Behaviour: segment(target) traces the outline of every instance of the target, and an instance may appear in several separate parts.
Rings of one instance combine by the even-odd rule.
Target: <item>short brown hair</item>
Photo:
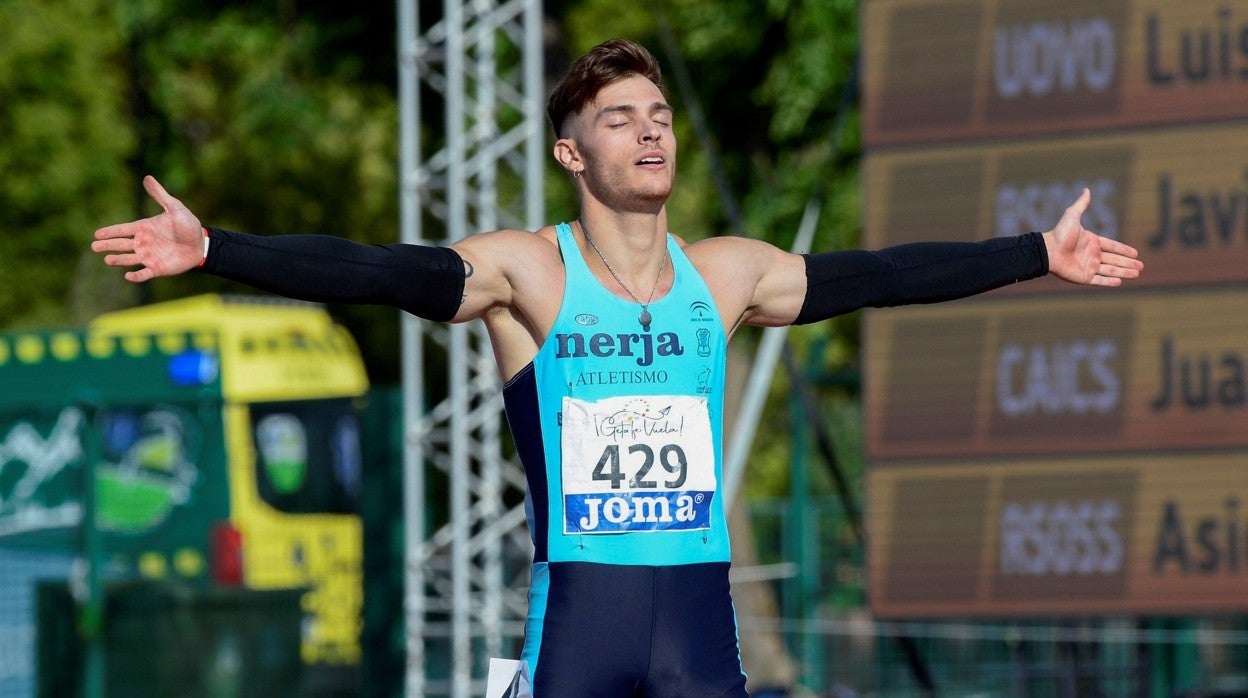
[[[653,82],[666,97],[659,65],[653,55],[638,43],[624,39],[612,39],[596,46],[573,63],[565,76],[550,95],[547,106],[547,113],[557,139],[563,137],[567,119],[578,114],[595,98],[602,89],[620,80],[636,75],[642,76]]]

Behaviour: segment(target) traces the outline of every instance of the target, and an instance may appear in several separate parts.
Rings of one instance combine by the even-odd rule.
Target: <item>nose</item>
[[[640,141],[644,143],[656,143],[662,138],[662,132],[657,123],[652,120],[646,120],[641,130]]]

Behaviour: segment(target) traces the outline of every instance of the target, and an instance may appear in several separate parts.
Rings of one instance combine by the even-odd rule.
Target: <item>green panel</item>
[[[215,343],[199,335],[182,334],[110,336],[75,330],[60,331],[0,333],[0,409],[82,403],[93,404],[137,404],[165,401],[188,401],[188,396],[207,394],[220,395],[219,359]]]
[[[229,515],[217,353],[209,345],[188,335],[132,336],[121,339],[65,330],[61,332],[0,334],[0,544],[11,547],[78,551],[82,545],[84,462],[92,458],[98,500],[96,523],[111,573],[134,573],[142,559],[147,575],[195,578],[204,576],[208,530]]]
[[[389,698],[403,695],[406,641],[403,615],[394,611],[403,607],[404,585],[403,494],[403,408],[401,391],[394,387],[375,387],[369,391],[369,400],[361,422],[363,456],[369,473],[363,479],[361,511],[364,532],[363,555],[364,601],[361,638],[361,698]]]

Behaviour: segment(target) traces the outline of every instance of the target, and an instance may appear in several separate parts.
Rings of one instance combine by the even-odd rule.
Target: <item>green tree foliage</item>
[[[0,98],[18,107],[4,111],[2,132],[14,134],[0,146],[0,267],[10,291],[0,295],[0,322],[7,326],[80,322],[104,310],[212,290],[239,293],[239,286],[195,275],[130,287],[85,250],[95,227],[156,212],[139,185],[143,174],[154,174],[207,223],[253,232],[303,232],[337,234],[363,241],[393,241],[397,236],[397,112],[392,85],[374,82],[394,73],[369,67],[354,53],[340,49],[363,31],[357,20],[333,13],[332,3],[295,4],[283,1],[217,9],[215,3],[167,0],[17,0],[0,6]],[[361,340],[376,378],[392,380],[397,372],[397,314],[390,310],[352,308],[339,311]],[[391,39],[394,19],[388,7],[383,21],[368,28]]]
[[[85,231],[93,231],[99,221],[119,218],[130,212],[125,159],[135,146],[135,134],[122,117],[126,104],[119,75],[112,65],[125,38],[109,18],[106,2],[93,0],[11,0],[0,4],[0,100],[5,106],[0,111],[0,289],[0,322],[7,326],[66,324],[73,320],[69,310],[72,286],[98,278],[87,265],[76,263],[84,257]],[[73,30],[92,26],[91,32]]]
[[[327,61],[321,51],[323,33],[320,26],[300,20],[277,22],[272,11],[230,10],[193,21],[172,22],[165,14],[141,18],[132,25],[133,34],[142,38],[133,57],[136,92],[142,92],[149,108],[136,116],[152,142],[143,170],[159,174],[207,223],[255,233],[316,233],[338,235],[366,242],[393,242],[397,237],[397,109],[391,88],[353,80],[357,65],[347,53],[341,63]],[[334,308],[360,341],[374,381],[397,381],[398,314],[385,308]],[[187,276],[153,282],[153,298],[162,299],[211,288],[238,293],[239,286],[214,279]]]

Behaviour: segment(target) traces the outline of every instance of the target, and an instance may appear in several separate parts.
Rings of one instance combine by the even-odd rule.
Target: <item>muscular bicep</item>
[[[707,282],[718,305],[727,330],[731,332],[739,325],[778,326],[790,324],[800,311],[806,288],[805,266],[801,257],[788,253],[762,241],[737,237],[720,237],[700,241],[687,246],[686,251]]]
[[[510,302],[511,290],[507,280],[506,268],[499,256],[501,246],[494,233],[487,233],[468,237],[453,244],[451,248],[460,254],[464,264],[465,282],[460,307],[452,322],[461,322],[479,318],[492,308],[504,306]]]
[[[480,318],[493,311],[506,308],[520,310],[523,314],[527,309],[518,307],[528,295],[536,294],[540,296],[555,277],[561,269],[557,248],[539,233],[509,230],[472,235],[450,246],[463,258],[466,275],[462,302],[452,322],[459,322]]]
[[[802,307],[807,292],[807,283],[805,261],[799,256],[769,246],[770,250],[765,263],[759,270],[759,276],[751,306],[743,320],[745,324],[760,326],[782,326],[792,324]]]

